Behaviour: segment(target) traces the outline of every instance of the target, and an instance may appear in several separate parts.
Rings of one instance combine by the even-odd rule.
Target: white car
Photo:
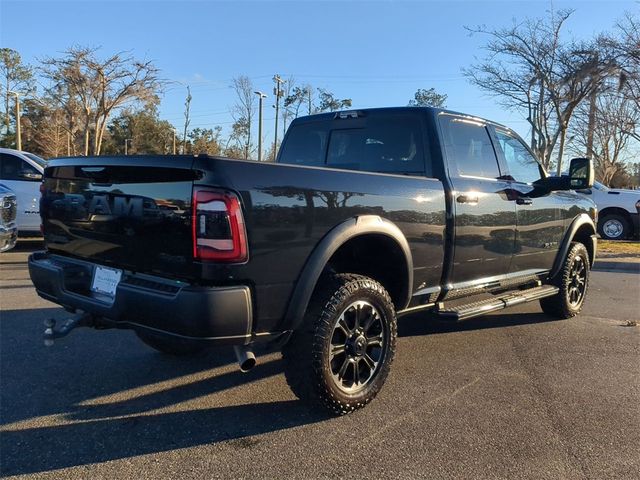
[[[598,210],[598,232],[603,239],[610,239],[615,240],[627,238],[632,238],[638,236],[640,225],[640,191],[621,189],[614,189],[607,187],[599,182],[595,182],[592,189],[580,190],[580,193],[587,195],[596,203]]]
[[[15,221],[17,209],[16,202],[16,197],[14,193],[3,185],[0,183],[0,253],[11,249],[15,246],[17,238],[17,229]]]
[[[18,209],[16,221],[19,233],[23,235],[39,235],[41,222],[39,208],[40,186],[46,161],[36,155],[27,152],[4,148],[0,148],[0,182],[13,191],[17,198]]]

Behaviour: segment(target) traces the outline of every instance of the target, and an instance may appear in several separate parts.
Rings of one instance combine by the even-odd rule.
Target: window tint
[[[444,140],[448,154],[453,157],[457,168],[458,174],[463,175],[490,178],[498,178],[500,174],[496,156],[486,127],[479,123],[451,117],[443,116],[440,121],[444,131]]]
[[[42,167],[46,167],[46,160],[34,154],[27,152],[23,152],[24,155],[35,162]]]
[[[595,190],[606,192],[610,190],[608,187],[603,184],[599,182],[594,182],[593,188],[597,189]]]
[[[401,116],[377,115],[367,119],[366,128],[342,129],[333,130],[330,137],[327,156],[327,166],[338,168],[376,172],[421,175],[425,175],[425,166],[421,135],[421,126],[418,116]]]
[[[20,175],[20,172],[38,174],[39,172],[29,164],[18,157],[10,154],[2,153],[0,156],[0,179],[5,180],[9,180],[30,181],[29,179]]]
[[[279,162],[283,163],[312,166],[327,166],[335,168],[376,172],[421,175],[431,176],[431,167],[429,161],[425,171],[425,156],[422,141],[422,129],[419,115],[374,114],[357,119],[332,119],[310,123],[302,123],[292,126],[282,147]]]
[[[523,183],[532,183],[538,180],[542,177],[540,167],[537,161],[520,140],[496,129],[496,135],[499,146],[503,153],[505,158],[511,179]]]
[[[324,166],[326,147],[328,136],[328,124],[324,122],[298,124],[291,127],[283,144],[280,155],[279,163],[310,166]]]

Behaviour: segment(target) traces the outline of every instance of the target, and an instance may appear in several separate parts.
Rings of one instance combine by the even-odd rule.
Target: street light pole
[[[21,130],[20,107],[20,101],[19,96],[22,95],[18,92],[12,91],[7,91],[7,93],[15,95],[16,125],[16,150],[22,150],[21,137]]]
[[[261,162],[262,160],[262,137],[263,115],[263,99],[267,97],[267,95],[259,91],[256,91],[255,94],[259,96],[259,120],[258,137],[259,135],[258,142],[258,161]]]

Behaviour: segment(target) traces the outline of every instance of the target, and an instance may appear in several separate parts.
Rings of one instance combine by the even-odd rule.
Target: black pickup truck
[[[568,177],[548,177],[524,142],[510,128],[472,116],[431,108],[384,108],[313,115],[292,121],[275,164],[205,156],[163,156],[67,158],[49,162],[42,186],[41,211],[46,250],[30,256],[29,273],[39,295],[76,314],[59,327],[47,320],[44,340],[49,343],[78,326],[133,329],[146,344],[166,353],[188,354],[216,345],[234,345],[242,371],[255,365],[254,349],[261,343],[282,349],[287,380],[298,397],[322,403],[336,414],[348,413],[371,402],[386,380],[396,347],[397,315],[423,310],[425,320],[458,321],[538,299],[544,312],[561,319],[577,315],[585,301],[590,269],[596,254],[595,204],[572,190],[590,187],[594,171],[588,159],[572,159]]]

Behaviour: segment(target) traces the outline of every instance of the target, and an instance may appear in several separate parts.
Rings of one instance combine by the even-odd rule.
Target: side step
[[[454,307],[446,307],[443,303],[439,304],[436,311],[437,315],[443,319],[453,321],[463,320],[479,316],[524,303],[555,295],[559,291],[558,287],[550,285],[544,285],[528,289],[509,292],[501,296],[475,302]]]

